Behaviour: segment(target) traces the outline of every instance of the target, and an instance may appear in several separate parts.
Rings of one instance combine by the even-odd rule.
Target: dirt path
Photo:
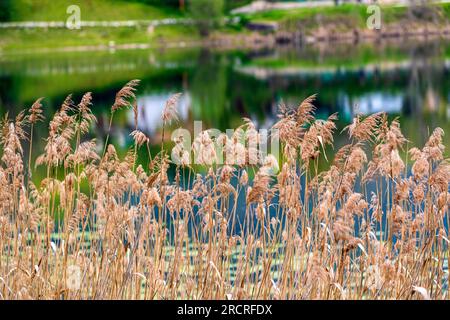
[[[246,6],[240,7],[230,12],[233,14],[254,13],[262,11],[279,10],[289,10],[303,8],[314,8],[334,6],[336,1],[330,0],[316,1],[294,2],[280,2],[272,3],[265,1],[259,0],[253,2]],[[405,6],[410,4],[411,0],[385,0],[380,2],[383,4],[396,4],[399,6]],[[358,1],[347,1],[339,0],[339,4],[346,3],[358,3]],[[449,3],[450,0],[436,0],[438,1],[433,1],[433,3]],[[364,3],[369,4],[374,2],[367,0],[362,0],[359,3]]]
[[[261,11],[278,10],[287,10],[301,8],[321,7],[330,6],[334,6],[334,1],[325,0],[323,1],[317,1],[295,2],[271,3],[264,1],[255,1],[250,4],[246,6],[241,7],[231,11],[232,14],[247,13],[253,13]]]

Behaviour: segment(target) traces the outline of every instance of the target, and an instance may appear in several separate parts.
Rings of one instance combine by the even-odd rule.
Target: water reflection
[[[85,91],[92,91],[94,98],[94,111],[99,119],[99,126],[94,133],[100,141],[105,134],[107,119],[115,94],[127,80],[138,78],[142,80],[138,96],[139,112],[139,127],[150,135],[155,144],[161,141],[159,137],[161,124],[159,116],[167,98],[176,91],[185,93],[178,108],[183,127],[190,128],[195,120],[202,120],[205,126],[222,130],[239,126],[242,117],[249,117],[264,129],[270,127],[276,119],[277,104],[283,99],[287,104],[295,105],[307,96],[317,92],[318,117],[325,117],[334,112],[339,112],[341,128],[348,123],[356,112],[367,114],[384,110],[393,116],[401,116],[402,129],[407,137],[419,146],[424,143],[428,134],[434,127],[439,126],[450,133],[450,82],[448,77],[450,65],[450,42],[416,42],[349,45],[345,44],[335,44],[327,46],[281,47],[260,50],[256,52],[239,50],[225,51],[200,48],[161,50],[144,50],[105,52],[42,54],[18,56],[0,56],[0,113],[9,112],[13,115],[23,108],[30,106],[34,99],[45,95],[46,116],[51,115],[68,93],[74,93],[74,98],[78,100]],[[128,135],[134,126],[132,111],[120,113],[115,117],[113,134],[125,148],[131,141]],[[45,130],[38,130],[37,134],[45,134]],[[447,134],[445,144],[450,141]]]
[[[138,122],[138,129],[151,135],[156,133],[156,130],[162,126],[161,115],[165,105],[166,101],[170,98],[171,94],[155,94],[151,95],[139,95],[137,99],[137,103],[139,107]],[[191,105],[191,100],[189,92],[185,92],[180,98],[177,107],[179,119],[183,122],[187,122]],[[134,124],[134,113],[130,111],[128,114],[128,123]]]
[[[392,94],[386,93],[377,92],[373,93],[368,93],[361,96],[351,101],[350,97],[346,95],[344,96],[342,105],[344,114],[352,117],[354,113],[357,112],[361,114],[366,115],[383,111],[388,113],[399,114],[402,112],[403,98],[402,94]],[[352,110],[353,107],[358,110]]]

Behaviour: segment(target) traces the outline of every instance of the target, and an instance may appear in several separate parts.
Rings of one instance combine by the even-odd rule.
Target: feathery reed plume
[[[30,133],[29,155],[28,160],[28,177],[31,178],[32,174],[31,166],[32,156],[33,136],[34,126],[37,122],[42,121],[46,118],[43,115],[42,105],[41,101],[45,98],[41,97],[34,102],[31,107],[28,111],[29,115],[28,116],[29,123],[31,124]]]
[[[149,142],[149,138],[142,132],[138,130],[134,130],[130,135],[132,136],[134,140],[136,145],[139,147]]]
[[[32,124],[34,124],[40,121],[42,121],[46,118],[42,115],[43,112],[42,107],[42,103],[41,103],[44,98],[42,97],[41,97],[34,102],[29,110],[28,109],[29,115],[29,122]]]
[[[111,108],[111,114],[108,129],[108,133],[106,137],[102,157],[102,162],[107,149],[111,130],[113,119],[115,112],[123,108],[136,105],[136,109],[135,113],[137,114],[137,105],[135,92],[140,82],[141,81],[136,79],[130,81],[121,89],[117,92],[113,106]],[[134,104],[130,104],[130,99],[134,100]],[[136,124],[135,129],[137,129],[137,119]]]
[[[162,113],[162,119],[165,124],[169,124],[173,121],[178,121],[178,117],[177,104],[182,94],[183,93],[177,93],[173,95],[167,100],[167,101]]]
[[[96,122],[96,118],[93,114],[90,108],[92,104],[92,92],[88,92],[83,95],[83,96],[77,108],[78,109],[79,117],[78,123],[81,134],[85,134],[88,133],[91,124]]]
[[[69,94],[65,99],[61,106],[60,111],[60,113],[62,113],[66,114],[71,111],[75,110],[75,106],[73,101],[72,98],[72,94]]]
[[[112,113],[123,108],[128,107],[131,105],[129,101],[129,99],[136,99],[135,90],[136,92],[136,87],[139,85],[140,81],[135,79],[128,82],[116,95],[114,103],[111,109]]]
[[[362,142],[368,140],[372,140],[377,138],[377,129],[380,123],[385,115],[386,114],[381,112],[370,115],[363,119],[359,114],[354,118],[352,123],[344,128],[344,130],[347,130],[350,138],[354,138]]]
[[[315,94],[308,97],[300,103],[300,104],[297,109],[296,114],[296,119],[298,126],[302,126],[309,123],[314,119],[315,107],[313,104],[316,98],[316,94]]]

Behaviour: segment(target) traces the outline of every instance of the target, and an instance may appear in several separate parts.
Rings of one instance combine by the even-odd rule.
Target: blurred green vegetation
[[[446,114],[448,92],[450,81],[444,63],[450,58],[450,44],[416,46],[405,44],[399,45],[374,46],[369,44],[360,44],[356,46],[335,45],[332,51],[310,46],[298,50],[277,50],[276,54],[252,55],[242,51],[214,51],[199,48],[139,50],[86,52],[21,55],[8,55],[0,59],[0,114],[8,111],[13,115],[24,108],[29,107],[36,98],[44,96],[47,115],[51,115],[69,92],[78,100],[85,91],[94,91],[94,112],[99,116],[109,111],[116,91],[130,79],[142,79],[138,94],[145,96],[181,92],[189,92],[191,104],[190,117],[203,120],[206,125],[221,129],[236,127],[245,115],[263,123],[274,112],[273,108],[282,98],[289,104],[295,104],[311,94],[319,93],[317,103],[322,117],[337,111],[343,123],[350,120],[350,110],[343,110],[341,105],[348,104],[352,105],[362,97],[376,93],[403,97],[402,121],[422,121],[432,127],[438,124],[450,130]],[[437,98],[435,110],[427,109],[427,98],[430,93]],[[116,119],[122,128],[127,127],[128,120],[126,113]],[[411,132],[418,140],[424,133]],[[269,75],[259,79],[260,73]],[[350,100],[344,104],[343,96]],[[404,66],[416,66],[414,70]],[[415,74],[420,76],[414,81]],[[411,115],[425,115],[420,117]]]
[[[81,46],[94,46],[103,45],[105,46],[127,44],[147,44],[157,46],[163,42],[179,42],[188,40],[193,41],[200,38],[196,28],[190,25],[169,25],[157,27],[150,32],[146,28],[136,27],[110,28],[83,28],[79,30],[61,29],[29,29],[25,30],[13,29],[2,30],[2,34],[0,37],[0,50],[19,52],[25,50],[35,50]],[[187,38],[185,34],[190,34]]]
[[[104,21],[111,20],[143,20],[160,19],[170,17],[179,17],[183,14],[177,7],[149,5],[142,1],[110,0],[77,0],[72,3],[64,0],[9,0],[2,2],[3,9],[9,11],[9,17],[7,17],[9,21],[65,21],[68,16],[66,11],[68,6],[73,4],[80,6],[81,15],[81,19],[86,20]]]
[[[215,29],[221,25],[221,20],[224,10],[224,0],[190,0],[190,4],[189,9],[190,9],[191,17],[196,21],[195,23],[198,28],[201,35],[206,37],[211,31],[211,30]]]
[[[65,0],[0,0],[0,21],[59,21],[64,20],[68,17],[66,11],[68,6],[73,4],[80,6],[82,19],[102,21],[109,20],[140,20],[159,19],[171,17],[179,17],[188,13],[190,7],[196,5],[197,0],[78,0],[71,3]],[[207,0],[201,5],[206,6],[220,6],[220,13],[228,12],[234,8],[248,4],[252,0]]]
[[[344,128],[351,116],[348,110],[342,110],[342,96],[346,96],[352,103],[365,95],[378,92],[405,97],[401,110],[390,117],[401,115],[402,131],[415,144],[421,147],[434,127],[441,126],[446,132],[450,132],[448,117],[448,95],[450,84],[448,69],[440,66],[450,58],[450,45],[446,43],[428,52],[433,46],[409,46],[403,43],[390,46],[373,45],[335,46],[329,51],[312,46],[296,50],[280,50],[273,54],[252,55],[242,51],[217,52],[201,48],[165,49],[159,43],[199,40],[201,35],[196,26],[160,26],[152,30],[143,27],[123,28],[84,28],[80,30],[55,29],[17,30],[2,30],[0,37],[0,49],[5,50],[0,56],[0,115],[9,112],[13,115],[30,105],[38,97],[45,96],[44,104],[47,117],[51,116],[67,94],[74,93],[75,101],[86,91],[93,91],[94,101],[93,111],[99,117],[99,129],[107,117],[116,92],[129,80],[137,78],[142,80],[138,95],[149,95],[188,92],[191,100],[190,118],[203,120],[205,125],[223,130],[236,127],[242,123],[242,116],[250,117],[263,124],[274,112],[273,107],[282,99],[292,105],[317,92],[318,117],[324,117],[333,112],[340,112],[339,129]],[[154,19],[191,17],[193,13],[187,0],[185,10],[180,10],[178,0],[79,0],[82,20]],[[367,14],[365,5],[342,5],[338,7],[267,12],[242,16],[244,21],[276,21],[288,24],[306,20],[311,28],[318,26],[318,21],[346,21],[363,26]],[[0,21],[49,21],[66,19],[67,2],[59,0],[0,0]],[[119,50],[87,52],[36,53],[16,55],[20,50],[95,45],[109,46],[112,40],[117,45],[135,43],[156,44],[152,50]],[[120,132],[111,138],[115,143],[123,138],[119,154],[124,155],[131,140],[127,132],[129,120],[125,109],[115,116],[115,125],[127,133]],[[364,71],[364,67],[371,65],[402,64],[416,57],[425,57],[426,65],[414,71],[404,69]],[[383,21],[390,22],[405,18],[406,8],[392,8],[383,9]],[[221,12],[250,2],[246,0],[224,0],[213,14],[220,16]],[[36,149],[42,150],[46,133],[46,124],[40,124],[37,129]],[[262,74],[274,71],[275,76],[262,78],[241,71],[246,68],[256,68]],[[437,99],[436,110],[426,107],[425,99],[430,91]],[[450,4],[441,4],[440,19],[450,18]],[[220,33],[242,32],[246,29],[222,27]],[[445,145],[450,145],[450,135],[444,137]],[[417,82],[413,81],[414,73],[419,75]],[[193,14],[208,15],[198,8],[199,12]]]
[[[249,32],[244,26],[247,22],[264,22],[271,21],[280,23],[283,30],[295,30],[314,31],[321,26],[336,32],[352,30],[356,27],[365,27],[367,16],[367,4],[343,4],[339,6],[285,10],[276,10],[240,15],[241,23],[234,25],[220,23],[221,17],[235,7],[247,4],[250,0],[108,0],[79,0],[75,3],[81,7],[81,20],[113,21],[122,20],[148,20],[170,18],[194,18],[197,22],[195,26],[182,24],[155,27],[139,26],[132,27],[84,28],[77,30],[51,28],[47,29],[4,29],[0,35],[0,50],[17,52],[23,50],[62,48],[77,46],[90,46],[118,44],[148,44],[160,48],[168,43],[197,43],[200,38],[213,32],[217,37],[241,34]],[[65,21],[69,15],[65,12],[69,3],[63,0],[1,0],[0,5],[0,20],[9,21]],[[413,10],[405,7],[387,6],[382,7],[382,23],[400,22],[404,19],[414,17],[420,20],[446,24],[450,21],[450,2],[426,8]]]
[[[356,26],[365,26],[368,15],[366,4],[345,3],[338,6],[322,7],[309,7],[286,10],[278,10],[262,11],[250,14],[243,14],[241,15],[254,22],[263,21],[285,22],[294,20],[299,21],[307,21],[316,24],[323,22],[325,18],[336,19],[343,19],[348,22],[350,22]],[[433,18],[437,21],[447,22],[450,17],[450,3],[438,3],[440,4],[431,5],[424,7],[420,7],[414,10],[404,6],[386,5],[382,6],[381,11],[382,22],[388,23],[400,20],[406,18],[429,19]],[[422,13],[426,11],[431,13],[426,15]]]

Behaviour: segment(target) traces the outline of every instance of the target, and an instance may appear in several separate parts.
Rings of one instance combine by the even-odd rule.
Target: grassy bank
[[[16,30],[12,29],[3,30],[0,39],[0,49],[8,52],[32,49],[95,46],[107,46],[111,44],[143,44],[159,47],[172,43],[198,44],[200,40],[204,40],[194,26],[181,25],[173,26],[163,26],[149,29],[144,25],[140,27],[99,28],[85,28],[81,30],[51,29]],[[328,33],[336,35],[350,33],[356,29],[362,32],[367,32],[366,22],[368,15],[366,5],[346,4],[335,7],[307,8],[288,10],[275,10],[244,15],[240,15],[241,23],[232,27],[225,25],[212,32],[210,38],[230,40],[238,36],[251,37],[251,33],[245,28],[247,23],[278,23],[280,32],[299,32],[314,35]],[[175,8],[157,7],[139,3],[115,1],[113,6],[110,0],[92,1],[80,1],[81,13],[81,18],[85,20],[147,20],[169,18],[184,18],[189,17],[189,13]],[[440,29],[447,27],[450,20],[450,4],[439,4],[430,9],[412,11],[408,8],[388,6],[382,8],[382,30],[390,31],[399,29],[412,31],[425,28]],[[50,1],[42,3],[38,6],[23,0],[14,3],[10,21],[64,21],[67,17],[65,4],[60,2],[50,5]]]
[[[150,31],[145,26],[141,27],[93,28],[85,28],[78,30],[59,29],[55,28],[47,29],[38,28],[34,29],[3,29],[0,36],[0,50],[7,51],[18,51],[26,49],[32,50],[46,48],[54,48],[88,46],[108,45],[113,42],[119,45],[132,43],[150,44],[161,39],[168,41],[181,41],[187,34],[189,39],[197,39],[197,32],[193,27],[185,26],[162,26]],[[185,13],[175,8],[164,6],[158,7],[138,2],[126,1],[99,0],[99,1],[82,0],[75,2],[80,8],[80,19],[86,21],[112,21],[135,20],[157,20],[171,18],[177,19],[185,17]],[[39,1],[18,0],[10,2],[8,21],[14,22],[29,21],[66,21],[69,16],[66,11],[68,6],[68,2],[47,0]]]
[[[6,52],[17,52],[21,50],[37,50],[57,48],[82,47],[105,46],[127,44],[145,44],[158,47],[168,42],[194,41],[200,38],[194,26],[160,26],[151,31],[147,30],[145,27],[97,28],[84,28],[80,30],[58,29],[38,29],[24,30],[14,29],[2,30],[2,34],[0,37],[0,48]],[[189,36],[184,35],[189,33]]]
[[[287,10],[275,10],[243,15],[243,19],[256,24],[276,23],[278,34],[289,33],[296,35],[300,34],[305,37],[311,37],[316,39],[346,39],[371,38],[389,35],[393,36],[443,34],[449,32],[450,12],[450,4],[445,3],[418,7],[396,6],[390,5],[382,6],[380,10],[380,30],[372,30],[367,27],[367,20],[374,12],[367,13],[367,5],[361,4],[344,4],[336,7],[306,8]]]
[[[10,7],[9,21],[65,21],[69,15],[66,11],[69,5],[78,5],[80,8],[81,19],[89,21],[109,21],[132,20],[142,20],[161,19],[169,17],[182,17],[184,13],[174,8],[164,6],[158,7],[138,2],[117,0],[77,0],[72,3],[67,1],[55,0],[41,0],[37,1],[29,0],[15,0],[10,2]]]
[[[342,5],[330,7],[306,8],[301,8],[289,10],[275,10],[258,12],[251,14],[241,15],[252,22],[288,22],[289,20],[306,21],[310,22],[315,20],[317,24],[309,26],[312,28],[318,27],[317,23],[322,19],[327,19],[346,20],[357,26],[365,26],[367,19],[371,14],[367,13],[367,5],[363,4],[342,4]],[[436,21],[443,22],[450,20],[450,4],[445,3],[430,6],[424,9],[420,8],[411,11],[408,7],[387,5],[381,7],[381,17],[383,22],[389,23],[408,18],[408,14],[425,19],[429,19],[434,18],[429,14],[435,14]]]

